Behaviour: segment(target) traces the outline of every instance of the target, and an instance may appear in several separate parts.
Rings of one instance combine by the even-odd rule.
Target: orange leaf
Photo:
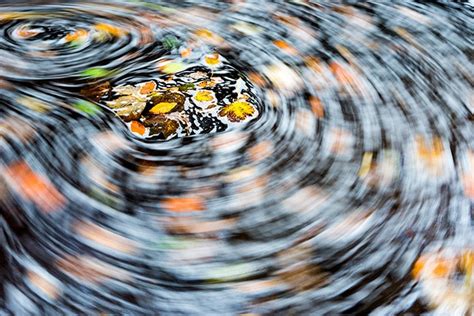
[[[72,33],[67,34],[65,38],[65,41],[68,42],[72,42],[78,40],[83,39],[87,36],[88,32],[86,30],[82,29],[78,29],[78,30]]]
[[[309,101],[312,111],[315,115],[315,116],[319,118],[323,118],[324,116],[324,109],[319,98],[312,96],[310,96]]]
[[[75,225],[75,230],[79,235],[96,243],[102,246],[106,247],[122,252],[127,253],[131,253],[136,249],[132,242],[126,238],[119,235],[113,232],[107,230],[95,224],[82,222]]]
[[[42,290],[42,292],[46,294],[49,298],[53,299],[57,298],[59,294],[59,290],[56,285],[55,285],[41,275],[31,270],[27,272],[27,276],[30,282],[38,288]]]
[[[295,47],[294,47],[290,45],[286,42],[282,40],[274,40],[273,43],[276,46],[287,53],[293,55],[297,55],[298,53],[298,52]]]
[[[185,48],[181,50],[180,53],[181,57],[184,58],[189,57],[191,54],[191,49],[189,48]]]
[[[124,30],[112,25],[104,23],[99,23],[95,25],[95,29],[101,32],[103,32],[115,37],[120,37],[124,35],[125,34]]]
[[[132,132],[142,135],[144,135],[146,130],[145,126],[138,121],[133,121],[131,122],[131,126],[130,128]]]
[[[196,197],[171,197],[165,198],[162,202],[162,206],[167,210],[173,212],[180,212],[197,211],[201,211],[205,210],[205,204],[202,198]]]
[[[141,93],[139,94],[148,94],[155,90],[156,88],[156,83],[153,81],[148,81],[150,82],[146,82],[141,88],[139,92]]]
[[[333,74],[338,82],[343,85],[349,85],[355,87],[356,87],[356,84],[357,80],[353,74],[348,70],[340,64],[336,62],[332,62],[329,66],[330,69]]]
[[[35,173],[25,162],[19,162],[9,167],[7,171],[15,183],[18,193],[38,206],[43,212],[52,212],[57,210],[65,204],[65,198],[48,179],[39,174]]]

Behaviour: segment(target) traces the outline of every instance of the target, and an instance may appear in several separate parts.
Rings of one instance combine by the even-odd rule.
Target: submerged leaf
[[[178,39],[174,36],[166,36],[163,40],[163,44],[164,48],[168,50],[172,50],[179,47],[180,43]]]
[[[100,78],[109,76],[113,74],[115,72],[114,71],[99,67],[91,67],[81,72],[81,75],[85,77],[96,78]]]
[[[187,91],[195,88],[195,87],[194,83],[187,83],[185,84],[184,84],[180,86],[179,87],[179,91]]]
[[[126,32],[122,29],[118,27],[109,24],[103,23],[99,23],[95,25],[95,29],[98,31],[114,37],[120,37],[126,34]]]
[[[73,104],[73,106],[74,108],[88,115],[94,115],[100,112],[100,107],[93,103],[85,100],[80,100]]]
[[[168,113],[172,111],[180,111],[184,110],[185,96],[179,93],[175,92],[165,92],[165,93],[155,96],[151,98],[151,102],[154,106],[150,111],[151,113],[156,114],[161,114]]]
[[[219,114],[221,116],[227,116],[228,120],[232,122],[239,122],[254,114],[255,112],[255,108],[249,103],[245,101],[237,101],[223,107],[220,111]]]
[[[181,212],[200,211],[204,211],[205,207],[203,199],[199,197],[170,197],[163,200],[162,203],[163,208],[171,212]]]

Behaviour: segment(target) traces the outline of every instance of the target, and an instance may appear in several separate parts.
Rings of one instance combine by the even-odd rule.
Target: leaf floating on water
[[[216,53],[208,55],[207,54],[204,58],[205,64],[210,67],[213,67],[218,65],[221,63],[220,59],[220,55]]]
[[[148,94],[154,91],[155,90],[157,85],[156,84],[154,81],[149,81],[142,85],[139,92],[141,94]]]
[[[166,93],[155,96],[151,98],[151,103],[155,106],[149,112],[156,114],[161,114],[168,113],[172,111],[180,111],[184,110],[185,96],[179,93],[175,92],[164,92]]]
[[[171,112],[177,105],[177,103],[173,102],[160,102],[152,108],[150,110],[151,113],[156,114],[165,114]]]
[[[100,32],[108,35],[114,37],[121,37],[125,35],[126,33],[124,30],[118,27],[105,23],[99,23],[95,25],[95,29]]]
[[[245,101],[237,101],[225,106],[220,110],[219,115],[222,116],[227,116],[228,120],[232,122],[239,122],[246,119],[248,117],[252,116],[255,112],[255,108],[249,103]]]
[[[168,211],[173,212],[184,212],[201,211],[205,210],[205,204],[203,199],[198,197],[171,197],[165,198],[162,202],[162,207]]]
[[[184,63],[180,62],[170,62],[163,65],[159,65],[159,70],[167,74],[172,74],[185,70],[187,67]]]
[[[163,44],[164,48],[168,50],[172,50],[178,48],[180,44],[179,40],[174,36],[165,36],[165,38],[163,40]]]
[[[131,131],[138,134],[143,136],[145,134],[146,130],[145,126],[141,123],[138,121],[132,121],[130,127]]]
[[[105,229],[93,223],[81,222],[75,225],[75,231],[82,237],[98,244],[104,247],[110,248],[114,250],[126,253],[132,253],[136,248],[133,242],[123,237],[118,234]]]
[[[49,111],[51,108],[51,106],[40,100],[30,97],[22,97],[17,100],[17,102],[26,107],[34,111],[42,113]]]
[[[179,86],[179,91],[183,91],[183,92],[194,89],[195,87],[194,83],[185,83],[187,84],[182,84],[184,85]]]
[[[324,108],[319,98],[312,96],[309,99],[309,101],[311,108],[312,111],[317,118],[323,118],[324,116]]]
[[[75,31],[75,32],[67,34],[64,39],[66,43],[69,43],[73,45],[78,45],[85,41],[87,38],[89,34],[87,30],[83,29],[79,29]]]
[[[98,114],[101,110],[100,107],[93,103],[85,100],[80,100],[73,104],[73,106],[74,108],[90,116]]]
[[[100,78],[110,76],[115,73],[114,72],[114,71],[99,67],[93,67],[82,71],[81,74],[82,76],[92,78]]]
[[[99,101],[102,97],[106,95],[110,92],[111,86],[109,81],[108,81],[98,84],[93,84],[81,89],[80,94],[87,98],[91,99],[95,101]]]
[[[16,163],[7,168],[7,173],[11,179],[12,184],[15,190],[24,198],[34,203],[38,208],[47,213],[56,211],[64,206],[66,199],[47,178],[31,169],[29,165],[26,162],[23,161]]]
[[[214,99],[214,98],[211,91],[205,90],[200,90],[202,91],[198,91],[195,96],[195,99],[200,102],[206,102],[213,101]]]
[[[150,136],[161,135],[166,139],[172,135],[176,134],[178,127],[179,129],[179,124],[177,121],[168,118],[162,115],[157,115],[152,117],[151,117],[144,120],[143,123],[145,126],[150,128]]]
[[[223,282],[234,281],[244,279],[250,276],[256,272],[254,266],[250,264],[246,263],[240,263],[242,264],[237,264],[221,267],[214,269],[208,273],[206,278],[211,282]]]

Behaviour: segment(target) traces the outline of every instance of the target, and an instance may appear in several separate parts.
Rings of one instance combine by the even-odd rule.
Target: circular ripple
[[[11,313],[76,313],[117,312],[179,314],[295,313],[300,314],[390,314],[435,312],[463,315],[473,311],[472,302],[473,194],[474,143],[472,77],[472,6],[458,4],[403,2],[348,5],[299,1],[263,3],[250,1],[167,4],[116,2],[2,8],[1,19],[1,171],[0,202],[2,206],[0,256],[3,263],[0,306]],[[158,72],[157,64],[164,55],[177,57],[200,48],[218,52],[251,80],[263,104],[258,119],[220,134],[205,134],[162,142],[149,142],[135,138],[113,114],[80,94],[84,86],[109,81],[121,83],[128,78],[143,82]],[[65,37],[83,28],[88,35],[78,46],[65,44]],[[171,35],[177,40],[177,46],[165,48]],[[446,291],[433,291],[443,280]]]

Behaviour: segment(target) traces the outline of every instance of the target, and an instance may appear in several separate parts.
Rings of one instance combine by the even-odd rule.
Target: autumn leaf
[[[41,32],[38,30],[28,28],[30,27],[24,26],[17,31],[17,35],[22,38],[24,39],[28,39],[33,37],[39,34]]]
[[[283,51],[291,55],[297,55],[298,53],[298,52],[295,47],[289,45],[286,41],[280,40],[275,40],[274,39],[273,44],[279,48]]]
[[[205,64],[211,67],[214,66],[218,65],[221,63],[220,59],[220,55],[216,53],[208,55],[207,54],[204,58]]]
[[[161,114],[168,113],[172,111],[180,111],[184,110],[185,96],[179,93],[175,92],[165,92],[165,93],[157,95],[151,98],[151,102],[153,106],[150,112],[154,114]]]
[[[125,35],[126,33],[124,30],[118,27],[105,23],[99,23],[95,25],[95,29],[100,32],[107,35],[114,37],[121,37]]]
[[[200,102],[208,102],[214,100],[214,98],[211,91],[205,90],[201,90],[197,92],[195,96],[195,99]]]
[[[145,126],[138,121],[132,121],[130,127],[131,131],[140,135],[144,135],[146,131],[146,130]]]
[[[17,98],[17,102],[22,105],[32,110],[37,112],[44,113],[50,110],[51,110],[51,106],[40,100],[32,97],[22,97],[18,99]]]
[[[21,161],[21,162],[16,163],[7,168],[7,174],[11,177],[14,187],[22,197],[32,202],[40,209],[44,212],[54,212],[64,206],[66,199],[47,178],[32,170],[26,162]]]
[[[187,67],[184,63],[180,62],[170,62],[163,65],[159,64],[158,67],[161,72],[168,74],[172,74],[185,70]]]
[[[102,97],[106,95],[110,92],[111,86],[109,81],[108,81],[98,84],[92,84],[81,89],[80,94],[87,98],[91,99],[95,101],[99,101]]]
[[[136,248],[133,242],[130,240],[106,229],[99,226],[93,223],[81,222],[75,225],[75,230],[79,236],[94,242],[104,247],[111,248],[111,249],[126,253],[132,253]]]
[[[317,118],[323,118],[324,116],[324,108],[319,98],[312,96],[310,96],[309,101],[311,108],[312,111]]]
[[[85,100],[80,100],[73,104],[73,106],[74,108],[90,116],[92,116],[98,114],[100,111],[100,107],[93,103]]]
[[[140,94],[148,94],[154,91],[155,90],[157,85],[156,84],[154,81],[150,81],[145,83],[144,83],[141,87],[139,91]]]
[[[59,295],[60,290],[59,289],[56,285],[49,280],[42,274],[37,273],[31,270],[30,269],[27,273],[27,277],[29,281],[32,284],[39,289],[51,299],[56,299]]]
[[[173,102],[160,102],[152,108],[150,110],[151,113],[156,114],[165,114],[171,112],[177,105],[177,103]]]
[[[254,114],[255,112],[255,108],[249,103],[245,101],[237,101],[223,107],[220,111],[219,114],[221,116],[227,116],[228,120],[232,122],[239,122]]]
[[[205,204],[202,198],[196,197],[169,197],[162,200],[162,207],[168,211],[173,212],[184,212],[197,211],[201,211],[205,210]]]
[[[85,41],[88,35],[88,34],[87,30],[83,29],[79,29],[75,31],[75,32],[67,34],[64,39],[67,42],[65,43],[70,43],[74,45],[80,44],[81,42]]]
[[[162,115],[157,115],[147,118],[143,121],[143,125],[150,128],[150,136],[158,135],[161,134],[166,139],[177,132],[178,127],[179,129],[179,124],[177,121],[168,118]]]

